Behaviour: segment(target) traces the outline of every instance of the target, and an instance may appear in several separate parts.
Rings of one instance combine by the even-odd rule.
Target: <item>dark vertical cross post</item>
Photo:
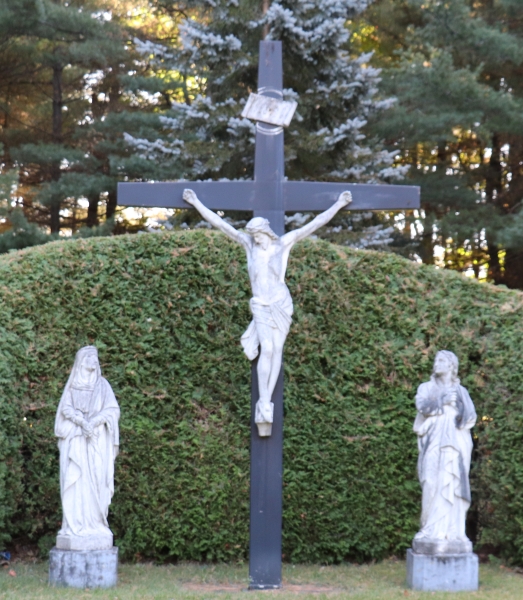
[[[256,402],[258,397],[257,360],[252,365],[250,494],[250,541],[249,564],[250,589],[271,589],[281,587],[282,525],[283,436],[283,364],[272,398],[274,406],[274,418],[271,437],[260,437],[254,419]],[[283,179],[284,167],[283,128],[257,122],[255,157],[255,182],[256,194],[254,215],[267,218],[276,234],[284,235]],[[279,99],[283,99],[282,86],[282,57],[281,42],[261,42],[258,78],[258,93]]]
[[[419,208],[419,188],[412,186],[382,185],[343,183],[284,181],[283,129],[279,127],[258,122],[255,152],[255,181],[151,182],[122,182],[118,184],[118,200],[120,205],[152,207],[188,208],[183,199],[183,190],[190,187],[208,208],[216,210],[252,210],[254,215],[268,218],[273,229],[279,236],[284,233],[284,212],[311,211],[323,211],[330,207],[342,192],[350,190],[354,198],[348,210],[391,210]],[[255,360],[252,367],[251,466],[250,563],[250,589],[268,589],[281,587],[282,489],[283,453],[283,368],[280,373],[272,399],[274,406],[274,420],[271,437],[260,438],[254,420],[254,408],[259,395]],[[263,41],[260,45],[259,76],[259,93],[278,99],[282,99],[282,59],[281,42]]]

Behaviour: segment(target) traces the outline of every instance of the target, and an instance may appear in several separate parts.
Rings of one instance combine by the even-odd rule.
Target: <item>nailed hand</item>
[[[197,201],[197,197],[194,191],[190,189],[185,189],[183,193],[183,199],[189,204],[193,205]]]
[[[345,206],[352,202],[352,195],[350,191],[345,191],[340,194],[340,195],[338,199],[338,202]]]

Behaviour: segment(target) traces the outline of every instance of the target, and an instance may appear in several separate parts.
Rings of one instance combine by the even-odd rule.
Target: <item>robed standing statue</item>
[[[86,346],[78,351],[69,379],[65,387],[56,415],[55,428],[60,454],[60,486],[63,515],[62,527],[57,536],[57,548],[67,550],[102,550],[113,547],[113,536],[107,523],[108,510],[114,490],[114,463],[119,447],[119,432],[118,423],[120,412],[118,404],[110,385],[102,376],[96,347]]]
[[[422,505],[421,528],[413,540],[412,549],[416,554],[455,554],[472,552],[472,545],[465,533],[466,516],[471,500],[469,474],[473,444],[470,428],[476,423],[476,412],[467,389],[460,385],[458,377],[458,359],[453,352],[442,350],[436,354],[431,379],[419,386],[416,397],[417,416],[414,423],[414,431],[417,435],[419,452],[418,473],[422,489]]]

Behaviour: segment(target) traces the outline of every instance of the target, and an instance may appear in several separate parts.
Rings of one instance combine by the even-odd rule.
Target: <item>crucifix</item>
[[[409,186],[286,181],[284,177],[283,127],[288,125],[294,109],[291,103],[283,101],[282,49],[279,41],[261,41],[258,74],[258,95],[252,95],[245,107],[243,114],[256,120],[254,181],[186,182],[126,182],[118,184],[118,203],[125,206],[185,208],[191,203],[207,219],[245,247],[248,256],[263,248],[270,253],[270,243],[280,252],[280,263],[283,269],[282,283],[286,265],[285,253],[300,236],[295,230],[284,236],[284,212],[313,211],[324,212],[300,230],[305,235],[326,222],[339,210],[348,206],[352,210],[390,210],[419,208],[419,187]],[[242,345],[252,360],[250,492],[250,542],[249,563],[250,589],[273,589],[281,587],[283,438],[283,372],[281,357],[277,367],[266,372],[261,364],[258,369],[258,348],[270,328],[285,334],[273,339],[284,341],[290,322],[292,303],[283,290],[277,304],[256,297],[254,277],[249,264],[249,271],[254,296],[251,302],[253,322],[242,338]],[[254,214],[245,233],[235,230],[211,210],[251,210]],[[271,399],[266,397],[267,390],[272,391]],[[273,351],[278,344],[271,342],[270,346]],[[265,379],[259,382],[258,370]]]

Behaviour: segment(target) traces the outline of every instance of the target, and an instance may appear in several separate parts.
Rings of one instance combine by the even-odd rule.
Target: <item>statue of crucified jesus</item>
[[[242,335],[241,342],[247,356],[251,361],[257,358],[260,346],[260,356],[257,367],[258,381],[260,397],[256,404],[255,419],[261,437],[271,436],[274,407],[271,399],[280,372],[284,345],[291,323],[293,311],[292,299],[284,280],[290,250],[295,243],[303,239],[330,221],[338,211],[352,201],[351,193],[347,191],[341,193],[337,201],[328,209],[317,216],[309,223],[280,237],[273,232],[267,219],[260,217],[255,217],[248,222],[245,228],[247,233],[237,230],[212,211],[203,205],[192,189],[186,189],[183,194],[184,200],[196,208],[205,220],[244,247],[247,255],[248,270],[253,296],[249,302],[253,318],[246,332]]]

